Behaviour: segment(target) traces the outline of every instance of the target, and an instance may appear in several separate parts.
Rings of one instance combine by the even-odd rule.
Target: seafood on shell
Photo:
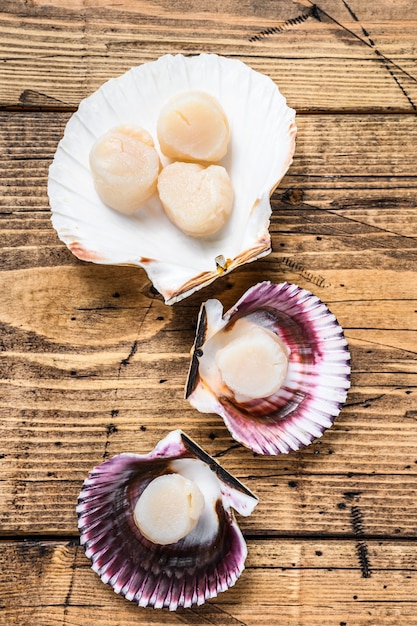
[[[289,283],[275,284],[265,281],[250,288],[229,311],[224,314],[222,304],[216,299],[207,300],[201,307],[186,388],[185,396],[193,407],[204,413],[215,413],[221,416],[234,439],[259,454],[271,455],[290,452],[310,443],[332,425],[346,398],[350,382],[350,355],[343,331],[335,317],[321,300],[308,291]]]
[[[295,111],[287,106],[285,98],[271,79],[238,60],[211,54],[203,54],[187,57],[179,54],[162,56],[157,60],[134,67],[124,74],[105,83],[94,93],[82,101],[68,123],[49,170],[48,188],[53,224],[59,237],[79,259],[101,264],[132,265],[144,268],[157,291],[162,294],[167,304],[173,304],[241,265],[267,255],[271,250],[269,223],[271,213],[270,196],[292,162],[296,137]],[[218,101],[226,115],[230,132],[227,153],[217,164],[226,169],[233,187],[233,208],[225,224],[217,233],[203,237],[188,236],[170,221],[156,192],[134,214],[121,214],[106,205],[98,195],[89,164],[89,155],[98,138],[117,126],[139,127],[151,135],[163,167],[173,162],[160,150],[157,128],[160,111],[174,96],[189,90],[204,92]]]
[[[242,573],[247,553],[247,546],[235,519],[233,509],[245,516],[250,515],[259,500],[252,493],[218,464],[181,430],[174,430],[162,439],[150,453],[144,455],[125,453],[117,455],[94,468],[84,482],[77,504],[78,524],[82,544],[95,572],[119,594],[143,607],[176,609],[201,604],[232,586]],[[198,509],[198,519],[193,519],[185,535],[176,541],[160,539],[158,533],[169,533],[176,524],[176,516],[194,517]],[[171,495],[167,489],[158,492],[160,482],[171,481],[186,485],[184,493]],[[187,508],[191,500],[191,495],[199,495],[193,502],[192,510]],[[180,511],[179,501],[186,501],[185,511]]]

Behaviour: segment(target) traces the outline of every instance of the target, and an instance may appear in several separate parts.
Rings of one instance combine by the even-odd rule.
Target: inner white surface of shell
[[[144,267],[155,286],[170,304],[216,278],[218,274],[215,259],[220,255],[230,262],[238,258],[235,266],[268,253],[270,206],[269,196],[290,165],[294,149],[296,128],[294,122],[295,112],[286,105],[285,99],[271,80],[239,61],[208,54],[192,57],[165,55],[156,61],[133,68],[125,74],[107,82],[91,96],[80,103],[79,110],[70,119],[50,169],[48,189],[52,211],[52,222],[60,237],[78,258],[103,264],[132,264]],[[225,226],[214,235],[199,239],[185,235],[167,218],[156,193],[132,216],[121,215],[108,207],[101,201],[95,189],[89,165],[89,153],[96,139],[116,125],[138,125],[150,133],[159,152],[156,129],[160,109],[175,95],[189,89],[204,91],[217,99],[225,112],[230,128],[230,139],[227,153],[220,163],[227,169],[232,181],[234,192],[233,211]],[[160,154],[163,166],[171,161]],[[188,293],[180,291],[191,282]]]

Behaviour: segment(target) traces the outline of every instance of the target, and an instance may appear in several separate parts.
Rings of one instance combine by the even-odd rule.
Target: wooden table
[[[316,6],[305,0],[224,1],[180,0],[1,0],[0,47],[1,367],[1,480],[0,623],[9,626],[183,624],[323,626],[417,625],[417,485],[416,332],[417,186],[417,4],[411,0],[320,0]],[[294,163],[273,196],[272,255],[239,269],[171,308],[164,304],[141,269],[94,265],[77,260],[61,243],[51,225],[47,191],[47,171],[66,123],[81,101],[106,80],[165,53],[195,54],[205,51],[240,59],[273,79],[297,113],[298,138]],[[121,451],[147,453],[168,431],[181,427],[257,494],[261,500],[251,517],[238,520],[248,543],[247,568],[235,587],[199,608],[170,612],[139,608],[120,597],[98,579],[79,544],[75,506],[83,480],[93,466]],[[219,416],[198,414],[182,397],[199,306],[208,297],[218,297],[228,309],[248,287],[263,279],[293,282],[312,291],[330,307],[344,328],[352,356],[352,385],[346,404],[332,428],[310,446],[291,455],[256,457],[232,440]]]

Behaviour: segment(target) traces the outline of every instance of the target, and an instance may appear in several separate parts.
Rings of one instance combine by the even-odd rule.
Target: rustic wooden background
[[[1,249],[0,422],[0,623],[9,626],[120,626],[149,624],[326,626],[417,625],[417,414],[416,399],[417,119],[417,4],[412,0],[321,0],[317,2],[285,0],[2,0],[0,10],[0,224]],[[272,77],[297,112],[298,138],[294,164],[273,197],[272,255],[240,269],[173,307],[165,306],[141,269],[97,266],[76,260],[58,239],[51,225],[46,187],[49,166],[66,123],[81,101],[108,79],[166,52],[196,54],[203,51],[229,55]],[[93,573],[78,540],[75,505],[82,482],[93,465],[121,451],[148,452],[170,429],[182,428],[259,496],[260,502],[252,517],[239,519],[249,547],[247,568],[235,587],[199,608],[170,613],[139,608],[118,596]],[[200,301],[214,296],[230,307],[249,286],[263,279],[294,282],[310,290],[328,304],[344,328],[352,354],[352,387],[346,404],[335,424],[321,439],[297,453],[269,458],[255,457],[232,440],[219,417],[197,413],[182,397]]]

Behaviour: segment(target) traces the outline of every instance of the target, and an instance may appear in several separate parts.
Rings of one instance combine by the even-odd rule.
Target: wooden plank
[[[254,458],[245,450],[235,449],[221,420],[215,416],[204,416],[191,410],[180,397],[181,385],[174,385],[171,378],[149,377],[149,389],[142,387],[127,408],[122,400],[127,388],[116,379],[112,396],[103,388],[100,392],[107,396],[102,404],[92,401],[96,408],[88,407],[88,399],[94,395],[89,391],[83,407],[71,406],[71,400],[85,391],[79,387],[72,371],[62,373],[73,393],[60,392],[70,397],[60,405],[41,401],[38,413],[35,407],[17,407],[11,415],[9,405],[1,409],[4,460],[1,465],[1,475],[3,479],[23,481],[29,473],[33,480],[46,481],[50,475],[65,482],[72,478],[81,482],[90,468],[102,460],[104,454],[114,454],[125,451],[148,452],[169,429],[182,428],[202,443],[210,454],[221,458],[227,455],[226,464],[231,471],[243,471],[238,467],[241,462],[251,475],[260,476],[271,473],[277,476],[299,473],[301,458],[303,471],[317,475],[334,473],[347,475],[361,473],[369,475],[413,474],[416,470],[414,423],[415,419],[413,389],[406,386],[353,389],[346,406],[333,427],[322,439],[300,453],[273,459]],[[154,411],[152,407],[162,394],[166,403],[165,410]],[[78,377],[89,376],[85,372],[77,373]]]
[[[415,523],[417,507],[413,498],[417,485],[414,465],[411,470],[415,473],[377,475],[379,458],[375,461],[372,475],[355,474],[353,465],[348,467],[353,471],[348,475],[324,474],[310,475],[299,470],[296,475],[268,466],[264,460],[260,460],[250,474],[241,468],[247,457],[243,459],[238,456],[222,463],[225,468],[232,472],[238,467],[234,474],[251,488],[259,498],[261,503],[250,518],[240,520],[243,531],[257,536],[320,535],[326,537],[352,536],[399,537],[414,538],[416,534]],[[86,461],[77,450],[76,440],[72,439],[69,443],[71,455],[63,462],[60,448],[56,454],[60,458],[55,466],[46,455],[39,454],[48,470],[49,476],[43,481],[32,478],[29,465],[20,460],[20,475],[25,477],[20,480],[4,480],[1,484],[1,492],[4,505],[0,519],[3,536],[24,535],[30,536],[72,534],[76,533],[76,520],[75,507],[83,479],[76,479]],[[62,480],[60,476],[62,465],[68,473],[71,462],[75,467],[72,479]],[[101,443],[94,463],[102,462],[104,452],[113,453]],[[285,459],[275,460],[268,460],[285,469]],[[93,445],[88,446],[84,443],[80,449],[89,451]],[[129,445],[123,451],[138,450],[135,446]],[[23,442],[21,449],[21,457],[25,455],[26,448]],[[65,437],[60,436],[61,445],[66,445]]]
[[[0,466],[5,507],[2,518],[4,533],[75,533],[75,501],[87,471],[107,456],[128,450],[146,453],[169,429],[182,428],[258,492],[263,506],[243,526],[253,534],[294,533],[355,534],[352,513],[358,505],[367,534],[415,536],[414,492],[417,468],[414,401],[416,382],[414,355],[416,343],[415,282],[416,242],[410,237],[416,226],[409,219],[408,190],[416,188],[412,167],[414,142],[405,142],[402,154],[395,146],[403,135],[416,136],[415,116],[348,116],[300,116],[299,138],[293,167],[274,197],[271,227],[274,252],[269,257],[239,270],[174,307],[167,307],[151,292],[149,280],[141,269],[97,266],[80,262],[67,251],[50,225],[46,189],[47,169],[69,113],[2,113],[3,165],[9,172],[2,200],[4,208],[0,282],[4,296],[1,314],[3,348],[0,354],[3,458]],[[313,291],[327,303],[344,327],[352,352],[352,387],[347,404],[335,425],[322,439],[302,452],[276,459],[255,458],[232,441],[219,417],[197,414],[182,397],[200,301],[217,296],[228,309],[249,286],[266,278],[276,282],[289,280]],[[352,192],[372,180],[380,194],[399,194],[402,200],[390,210],[360,195],[358,212],[325,207],[335,181],[344,179]],[[320,181],[324,208],[307,203],[311,180]],[[377,142],[382,124],[387,144]],[[409,180],[405,197],[400,183]],[[56,517],[56,501],[60,501],[60,517]],[[396,224],[390,230],[387,213]]]
[[[40,625],[122,626],[172,624],[235,626],[410,626],[415,623],[417,444],[416,417],[416,226],[417,64],[415,54],[417,7],[407,2],[362,3],[358,0],[277,0],[220,2],[144,0],[75,0],[66,6],[59,0],[3,1],[0,11],[0,353],[0,623],[10,626]],[[273,197],[271,226],[273,253],[259,262],[244,267],[173,307],[166,307],[141,269],[91,265],[76,260],[59,240],[52,227],[46,188],[48,168],[69,116],[81,100],[108,79],[162,54],[213,52],[239,59],[272,77],[297,112],[298,138],[294,162]],[[259,504],[250,518],[237,518],[249,544],[246,570],[234,588],[201,607],[172,613],[139,609],[102,584],[79,545],[75,505],[83,481],[92,467],[120,451],[148,452],[169,430],[181,427],[259,496]],[[330,307],[344,327],[352,355],[352,388],[340,416],[323,437],[299,452],[270,458],[257,456],[233,441],[219,416],[199,414],[182,398],[199,305],[207,297],[218,297],[227,309],[253,284],[264,279],[295,282],[317,294]]]
[[[74,107],[105,81],[141,63],[155,59],[166,53],[186,53],[215,52],[241,59],[259,71],[266,73],[278,83],[292,106],[308,110],[368,109],[379,110],[390,108],[415,112],[417,104],[416,62],[414,56],[416,10],[407,3],[396,3],[394,10],[389,0],[382,0],[377,13],[371,6],[325,0],[317,4],[284,0],[263,3],[229,2],[226,7],[219,2],[209,13],[204,2],[176,3],[175,7],[158,2],[84,2],[69,9],[60,2],[32,3],[21,10],[19,3],[4,0],[0,17],[0,56],[3,65],[0,80],[1,106],[63,108]]]
[[[231,440],[220,418],[198,414],[181,398],[189,358],[182,352],[165,352],[159,357],[140,348],[130,360],[128,344],[125,351],[67,344],[64,352],[45,352],[32,344],[30,355],[4,352],[1,420],[4,425],[1,435],[3,459],[0,463],[4,506],[1,522],[4,533],[66,533],[75,531],[75,504],[81,484],[90,469],[106,457],[123,451],[148,452],[169,429],[183,428],[230,471],[246,482],[259,496],[262,504],[252,517],[242,523],[253,533],[290,532],[351,534],[355,532],[352,515],[353,507],[359,506],[366,533],[415,535],[415,497],[417,463],[415,433],[415,376],[412,357],[408,352],[384,348],[366,340],[365,344],[353,345],[353,363],[360,363],[359,382],[353,386],[347,404],[332,429],[313,445],[297,453],[276,458],[255,457]],[[175,342],[178,338],[167,330],[161,332]],[[151,338],[144,346],[158,345],[158,338]],[[56,517],[56,501],[59,500],[60,516]],[[368,387],[370,378],[375,380],[375,388]],[[155,410],[163,400],[164,410]]]
[[[307,227],[312,218],[299,210],[300,202],[339,213],[343,217],[333,226],[346,229],[349,222],[360,230],[362,224],[373,226],[373,231],[362,230],[361,236],[386,232],[411,238],[417,234],[415,217],[416,203],[416,179],[413,167],[415,146],[417,142],[417,117],[413,115],[349,115],[343,116],[319,115],[297,116],[297,145],[293,163],[274,195],[276,220],[271,227],[281,235],[288,232],[294,237],[294,217]],[[48,168],[70,115],[66,113],[18,113],[0,113],[0,165],[2,172],[0,183],[0,205],[2,216],[0,228],[4,229],[4,254],[8,255],[7,248],[19,246],[19,261],[26,243],[33,250],[33,244],[41,238],[42,246],[47,245],[56,263],[57,255],[53,248],[59,243],[49,225],[49,205],[46,191]],[[311,209],[313,218],[329,219],[325,213],[321,214]],[[277,202],[283,193],[288,202],[283,205]],[[281,239],[275,244],[279,247],[287,246],[287,242]],[[414,246],[414,242],[404,240],[402,245]],[[28,216],[22,219],[21,212],[25,212]],[[401,140],[405,135],[409,141]]]
[[[286,624],[301,626],[327,626],[344,623],[410,626],[417,599],[414,581],[416,570],[413,542],[370,541],[366,543],[366,558],[371,568],[364,573],[363,558],[359,559],[356,541],[291,540],[248,541],[248,557],[245,570],[237,585],[202,607],[170,613],[139,608],[113,593],[90,568],[90,564],[80,547],[71,542],[3,543],[0,553],[0,583],[5,592],[0,615],[9,626],[20,625],[29,620],[37,624],[69,623],[91,625],[111,625],[116,618],[119,626],[134,624],[217,624],[221,625],[280,624],[284,618]],[[25,585],[16,586],[15,577],[25,581]]]

